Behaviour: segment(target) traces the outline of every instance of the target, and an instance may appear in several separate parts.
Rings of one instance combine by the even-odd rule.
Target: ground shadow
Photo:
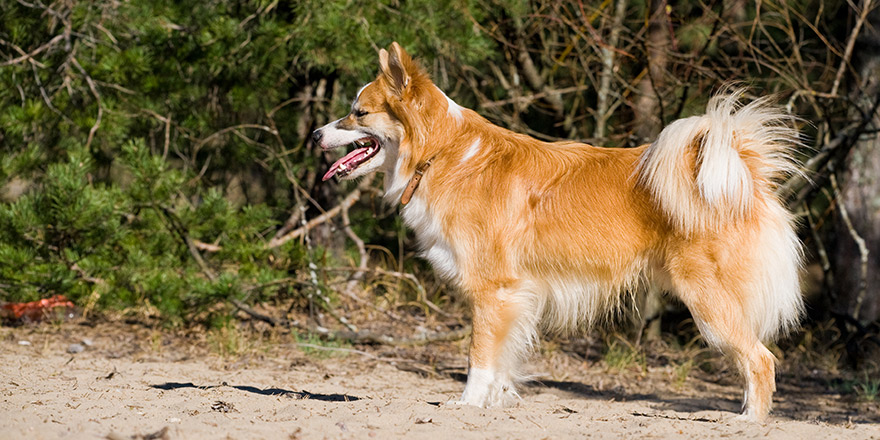
[[[542,380],[525,383],[525,392],[539,392],[543,389],[550,389],[577,397],[595,400],[644,401],[654,409],[660,411],[673,411],[684,414],[712,411],[719,411],[735,415],[741,411],[741,401],[737,398],[729,398],[719,394],[694,397],[671,394],[639,393],[628,393],[622,388],[614,388],[607,390],[599,390],[590,385],[578,382]],[[801,380],[796,384],[789,383],[783,379],[778,382],[779,389],[774,398],[774,405],[771,418],[829,423],[834,424],[871,424],[880,422],[880,413],[866,412],[839,405],[822,405],[816,402],[827,394],[835,394],[823,388],[805,386]],[[634,413],[633,416],[670,417],[665,415],[653,415]],[[712,422],[716,420],[686,417],[689,420]]]
[[[590,385],[579,382],[569,381],[535,380],[524,383],[520,390],[523,395],[541,392],[548,389],[568,395],[572,397],[593,400],[612,401],[646,401],[657,411],[673,411],[683,413],[692,413],[702,411],[722,411],[736,414],[740,409],[740,402],[733,399],[726,399],[720,396],[709,398],[700,398],[669,396],[663,397],[653,393],[628,393],[621,387],[604,390],[600,390]],[[457,372],[445,372],[446,376],[463,383],[467,382],[467,375]],[[687,418],[687,420],[694,421],[716,422],[717,420],[702,418]],[[634,413],[633,416],[653,416],[646,414]],[[427,402],[438,407],[440,402]]]
[[[736,413],[740,408],[740,402],[732,399],[726,399],[720,396],[709,398],[702,397],[698,398],[679,396],[663,396],[653,393],[628,393],[621,387],[604,390],[597,389],[592,386],[578,382],[566,381],[541,380],[529,382],[524,386],[533,390],[544,388],[553,389],[582,398],[594,400],[637,401],[649,402],[654,409],[688,413],[700,411],[722,411]]]
[[[360,400],[361,398],[345,394],[329,394],[313,393],[306,391],[296,391],[277,388],[260,388],[244,385],[231,385],[224,383],[217,385],[198,386],[190,382],[185,383],[175,382],[166,382],[166,383],[150,385],[151,388],[163,390],[173,390],[185,388],[203,389],[207,389],[227,387],[247,392],[269,396],[282,396],[296,399],[324,401],[327,402],[351,402]]]

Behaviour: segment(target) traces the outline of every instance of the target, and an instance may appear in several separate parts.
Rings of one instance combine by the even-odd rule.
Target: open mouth
[[[374,138],[370,137],[364,137],[353,142],[355,149],[334,163],[323,177],[321,181],[325,181],[335,176],[343,177],[349,174],[362,164],[377,154],[380,148],[378,141]]]

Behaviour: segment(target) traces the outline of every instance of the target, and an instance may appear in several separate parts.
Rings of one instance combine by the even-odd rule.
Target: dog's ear
[[[417,73],[417,68],[409,55],[398,43],[393,42],[388,51],[381,49],[379,53],[380,68],[381,72],[385,77],[392,89],[399,98],[402,98],[410,85],[412,77]]]

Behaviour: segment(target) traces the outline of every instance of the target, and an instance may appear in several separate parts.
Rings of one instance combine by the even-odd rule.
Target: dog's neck
[[[404,206],[409,203],[416,190],[417,190],[423,176],[427,171],[431,164],[431,159],[428,159],[417,166],[414,174],[405,188],[400,199],[400,204]]]
[[[406,108],[398,110],[409,114],[407,120],[411,125],[407,131],[407,136],[397,146],[395,164],[386,169],[385,192],[388,202],[397,202],[404,207],[415,197],[425,197],[426,188],[419,190],[434,160],[444,158],[442,168],[448,171],[448,158],[464,156],[467,146],[472,144],[471,140],[462,143],[462,134],[485,122],[488,127],[493,127],[470,110],[460,106],[452,100],[436,86],[426,88],[417,108]]]

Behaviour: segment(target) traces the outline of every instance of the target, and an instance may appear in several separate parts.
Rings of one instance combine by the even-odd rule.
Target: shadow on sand
[[[607,401],[643,401],[658,414],[631,413],[638,417],[672,418],[692,421],[717,422],[715,417],[696,417],[692,414],[710,411],[718,411],[734,416],[741,412],[742,406],[739,396],[731,397],[731,393],[695,396],[687,396],[676,393],[628,393],[623,387],[601,390],[587,384],[571,381],[536,380],[524,383],[520,391],[524,395],[548,392],[565,395],[569,397]],[[785,377],[780,377],[777,383],[779,389],[774,398],[774,404],[771,419],[795,420],[837,424],[873,424],[880,423],[880,412],[860,411],[855,408],[829,406],[819,403],[824,399],[837,399],[842,398],[836,392],[821,384],[811,386],[802,379]],[[466,384],[467,375],[456,372],[447,372],[446,376]],[[680,415],[663,414],[665,411],[674,411]]]
[[[179,382],[168,382],[160,384],[154,384],[149,387],[162,390],[173,390],[185,388],[202,389],[208,389],[226,387],[257,394],[269,396],[283,396],[299,400],[304,399],[331,402],[353,402],[361,399],[361,398],[344,394],[327,394],[313,393],[306,391],[295,391],[278,388],[260,388],[244,385],[230,385],[224,382],[219,385],[198,386],[190,382],[183,383]]]
[[[526,387],[537,393],[541,388],[555,390],[579,397],[594,400],[617,401],[642,401],[650,404],[653,409],[660,411],[672,411],[684,413],[691,413],[705,411],[720,411],[735,414],[740,411],[741,403],[734,399],[727,399],[721,396],[710,398],[702,397],[698,398],[672,395],[663,396],[653,393],[628,393],[622,388],[613,388],[609,390],[599,390],[590,385],[584,384],[579,382],[542,380],[527,383]],[[687,417],[687,420],[713,422],[718,420]]]

